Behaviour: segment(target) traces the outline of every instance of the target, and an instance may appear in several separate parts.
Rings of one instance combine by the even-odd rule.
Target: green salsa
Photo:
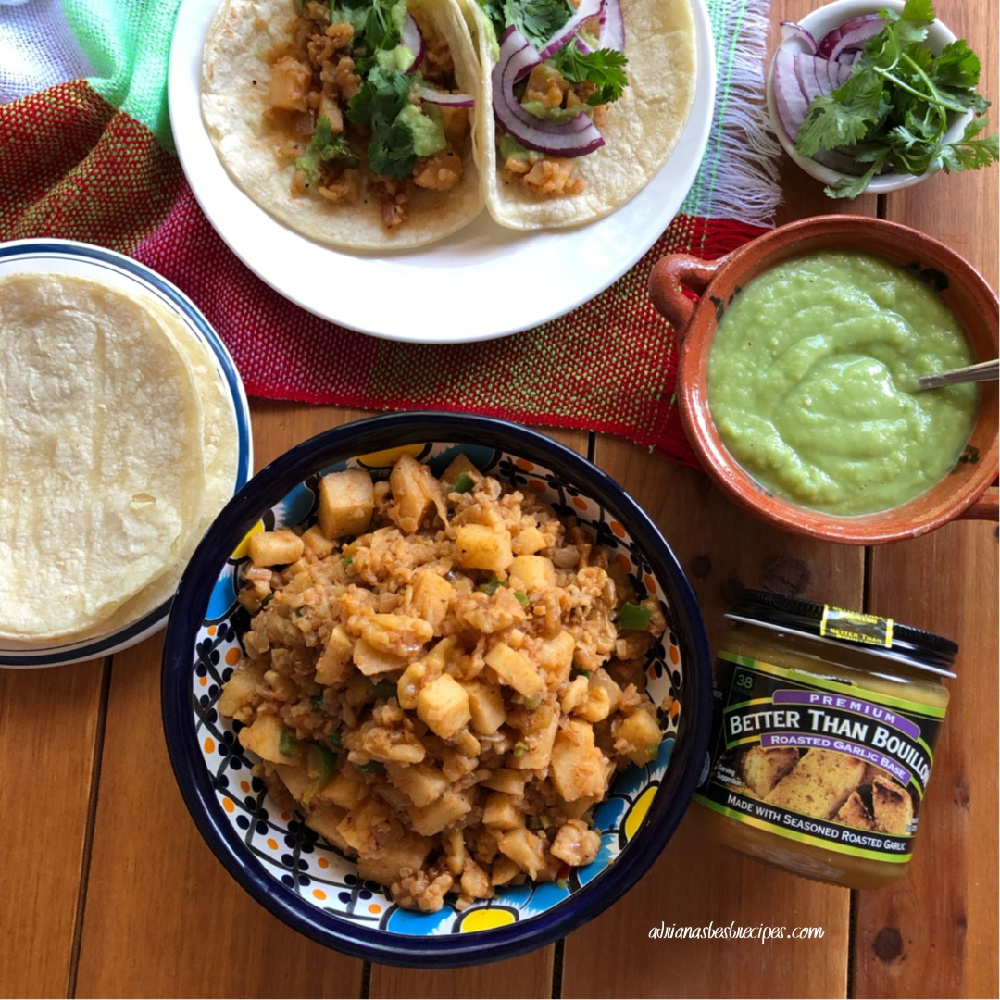
[[[917,377],[971,364],[970,349],[958,319],[929,284],[916,275],[878,256],[845,252],[822,252],[785,262],[761,274],[735,295],[719,323],[708,361],[708,398],[711,412],[723,442],[735,458],[765,489],[801,505],[837,515],[860,515],[896,507],[923,492],[950,472],[967,443],[978,403],[978,390],[970,384],[917,392]]]

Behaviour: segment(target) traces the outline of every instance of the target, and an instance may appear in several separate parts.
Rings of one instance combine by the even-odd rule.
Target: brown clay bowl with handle
[[[708,385],[708,359],[718,322],[735,295],[759,274],[787,260],[822,251],[856,251],[880,256],[900,265],[932,276],[944,302],[958,316],[970,343],[974,362],[997,358],[999,316],[997,294],[971,265],[946,245],[913,229],[887,221],[855,216],[823,216],[784,225],[719,259],[710,261],[687,255],[669,255],[658,261],[650,274],[649,289],[653,305],[675,327],[680,344],[677,393],[685,431],[704,468],[729,497],[763,519],[794,532],[840,543],[871,544],[916,537],[959,517],[997,519],[997,493],[992,487],[998,476],[998,395],[996,382],[981,385],[979,409],[967,447],[951,473],[916,498],[891,509],[867,515],[837,516],[807,508],[769,492],[744,470],[725,447],[710,413]]]

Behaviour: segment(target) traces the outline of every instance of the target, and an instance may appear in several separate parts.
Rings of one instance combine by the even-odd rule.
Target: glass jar
[[[746,591],[727,617],[733,622],[716,662],[716,709],[708,769],[695,797],[711,835],[732,848],[796,874],[854,888],[878,887],[902,877],[909,862],[932,763],[934,743],[950,697],[941,679],[956,676],[950,669],[959,647],[948,639],[883,618],[759,591]]]

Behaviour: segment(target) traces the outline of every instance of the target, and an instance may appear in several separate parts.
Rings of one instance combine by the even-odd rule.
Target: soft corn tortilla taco
[[[482,195],[474,145],[478,137],[474,96],[479,92],[479,68],[468,26],[452,0],[263,0],[224,0],[210,27],[204,51],[201,110],[207,131],[226,170],[252,200],[287,226],[320,243],[355,249],[402,249],[436,241],[461,228],[481,213]]]
[[[477,39],[482,67],[482,103],[490,102],[495,114],[480,116],[484,195],[489,213],[504,227],[525,230],[565,227],[593,221],[614,212],[644,188],[672,154],[693,105],[697,64],[691,0],[547,0],[529,5],[522,0],[499,4],[492,0],[463,0]],[[611,79],[622,68],[628,83],[611,103],[599,104],[601,89],[588,81],[566,81],[562,73],[572,73],[561,53],[571,47],[577,68],[589,59],[599,68],[590,75],[599,80]],[[565,6],[564,23],[548,30],[559,18],[542,20],[538,13],[550,4]]]

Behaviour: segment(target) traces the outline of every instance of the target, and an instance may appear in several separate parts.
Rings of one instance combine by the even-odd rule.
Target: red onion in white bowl
[[[840,89],[861,57],[870,36],[882,28],[879,12],[888,9],[901,15],[905,5],[904,0],[834,0],[804,16],[798,24],[782,24],[782,40],[772,60],[767,83],[767,103],[775,133],[788,156],[805,172],[832,190],[839,184],[863,174],[866,166],[835,150],[820,150],[816,156],[808,157],[797,153],[795,141],[805,113],[788,87],[789,77],[795,78],[794,69],[789,73],[788,55],[814,58],[824,51],[830,69],[832,90]],[[888,193],[919,183],[931,174],[885,172],[870,179],[865,188],[866,193]],[[936,56],[957,37],[938,19],[929,24],[925,45]],[[958,142],[972,116],[970,112],[956,117],[946,133],[946,141]],[[836,49],[837,59],[828,58]],[[806,110],[813,95],[808,95]]]

